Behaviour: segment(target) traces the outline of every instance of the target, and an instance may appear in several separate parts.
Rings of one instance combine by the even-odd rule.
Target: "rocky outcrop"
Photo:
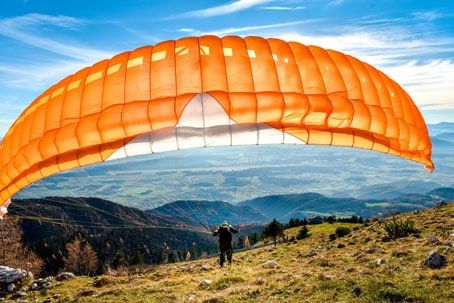
[[[0,290],[6,292],[12,292],[20,287],[29,284],[33,278],[33,274],[27,270],[21,269],[16,269],[5,266],[0,266]]]
[[[278,268],[279,266],[279,265],[276,261],[272,260],[270,260],[266,261],[263,265],[263,267],[268,268]]]

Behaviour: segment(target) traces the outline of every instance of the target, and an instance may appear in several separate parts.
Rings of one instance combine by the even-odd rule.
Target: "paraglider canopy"
[[[379,151],[421,163],[431,172],[434,167],[431,158],[431,143],[423,117],[410,97],[399,85],[377,69],[353,57],[336,51],[270,38],[230,36],[226,37],[202,36],[163,42],[120,54],[108,60],[104,60],[67,77],[51,87],[32,102],[17,119],[7,133],[0,147],[0,216],[5,213],[11,197],[21,189],[36,181],[57,173],[99,162],[130,156],[196,147],[255,144],[312,144],[346,146]]]

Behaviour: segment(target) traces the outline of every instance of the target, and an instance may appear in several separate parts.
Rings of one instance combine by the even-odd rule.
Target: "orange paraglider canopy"
[[[431,143],[423,117],[410,97],[399,85],[377,69],[355,58],[336,51],[269,38],[230,36],[226,37],[202,36],[163,42],[120,54],[109,60],[104,60],[67,77],[44,92],[20,115],[6,135],[0,147],[0,205],[6,206],[11,196],[29,184],[56,173],[107,160],[140,154],[196,147],[245,144],[300,143],[357,147],[395,155],[421,163],[431,172],[434,167],[431,158]]]

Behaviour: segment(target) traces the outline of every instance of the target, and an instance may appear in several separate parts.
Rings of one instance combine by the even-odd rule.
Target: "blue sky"
[[[31,101],[50,85],[86,66],[125,50],[129,50],[145,45],[186,36],[207,34],[276,37],[344,51],[374,65],[395,79],[408,91],[420,108],[428,123],[454,120],[454,1],[368,1],[338,0],[330,1],[308,0],[286,0],[280,1],[264,0],[198,1],[128,1],[120,0],[99,1],[1,0],[0,5],[0,137],[4,134],[14,120]]]

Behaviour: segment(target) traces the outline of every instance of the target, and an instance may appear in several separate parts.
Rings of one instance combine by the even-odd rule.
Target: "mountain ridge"
[[[216,225],[221,223],[225,220],[232,224],[251,223],[261,223],[265,222],[269,219],[255,209],[248,206],[242,206],[234,205],[230,203],[222,201],[194,200],[177,200],[149,210],[145,212],[165,217],[176,217],[182,220],[189,218],[194,218],[195,221],[202,222],[208,225]]]

